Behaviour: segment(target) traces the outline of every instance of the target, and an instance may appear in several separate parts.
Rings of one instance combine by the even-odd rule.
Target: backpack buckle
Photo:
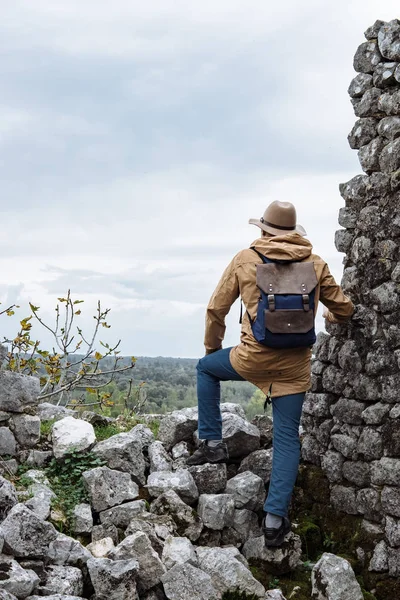
[[[276,306],[275,305],[275,297],[273,294],[269,294],[268,297],[268,301],[269,309],[271,312],[275,311]]]
[[[303,302],[303,306],[304,310],[308,312],[310,309],[310,302],[309,295],[307,294],[303,294],[302,297]]]

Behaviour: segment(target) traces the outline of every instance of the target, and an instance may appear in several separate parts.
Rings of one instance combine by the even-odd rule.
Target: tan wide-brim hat
[[[303,236],[307,235],[306,230],[301,225],[297,224],[297,217],[296,210],[293,204],[286,202],[274,201],[269,205],[260,219],[250,219],[248,224],[253,224],[259,227],[264,231],[273,235],[283,235],[291,233],[298,233]]]

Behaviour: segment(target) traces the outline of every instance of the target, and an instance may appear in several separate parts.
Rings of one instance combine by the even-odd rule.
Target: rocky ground
[[[281,549],[266,549],[260,526],[263,504],[272,466],[272,422],[267,416],[256,417],[252,424],[247,421],[240,405],[223,404],[223,433],[231,458],[228,465],[206,465],[187,468],[186,459],[196,445],[197,410],[186,409],[169,414],[155,427],[151,416],[126,431],[114,433],[127,426],[88,412],[81,418],[71,411],[48,404],[38,405],[35,416],[11,412],[18,406],[8,402],[8,422],[25,420],[25,425],[40,422],[39,435],[19,435],[14,456],[4,455],[0,463],[4,476],[0,480],[0,597],[9,600],[45,596],[59,600],[76,598],[161,600],[262,599],[281,600],[311,598],[322,600],[362,600],[363,596],[349,561],[325,552],[316,564],[306,561],[301,539],[294,527]],[[301,572],[305,585],[297,585],[292,576]],[[107,433],[115,434],[99,442],[96,437],[106,437]]]

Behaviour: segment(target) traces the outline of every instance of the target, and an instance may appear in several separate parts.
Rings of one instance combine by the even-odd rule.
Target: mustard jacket
[[[325,261],[312,253],[312,245],[307,239],[296,233],[286,235],[260,238],[254,241],[249,248],[241,251],[235,256],[224,272],[208,304],[206,315],[205,346],[207,354],[221,348],[225,332],[225,318],[236,299],[240,296],[251,319],[255,318],[257,310],[259,291],[256,285],[256,265],[262,263],[261,259],[251,248],[255,247],[259,252],[272,259],[313,261],[318,282],[315,298],[315,313],[317,309],[319,300],[329,309],[329,321],[344,322],[350,319],[354,311],[354,306],[335,281]],[[272,383],[271,393],[273,397],[307,391],[310,387],[311,371],[311,348],[285,349],[272,349],[259,344],[253,336],[247,312],[242,319],[241,342],[231,350],[230,357],[233,368],[243,377],[254,384],[267,395]]]

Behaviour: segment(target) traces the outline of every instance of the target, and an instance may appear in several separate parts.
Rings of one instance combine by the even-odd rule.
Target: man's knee
[[[203,373],[204,371],[204,358],[201,358],[198,362],[196,366],[196,369],[198,373]]]

